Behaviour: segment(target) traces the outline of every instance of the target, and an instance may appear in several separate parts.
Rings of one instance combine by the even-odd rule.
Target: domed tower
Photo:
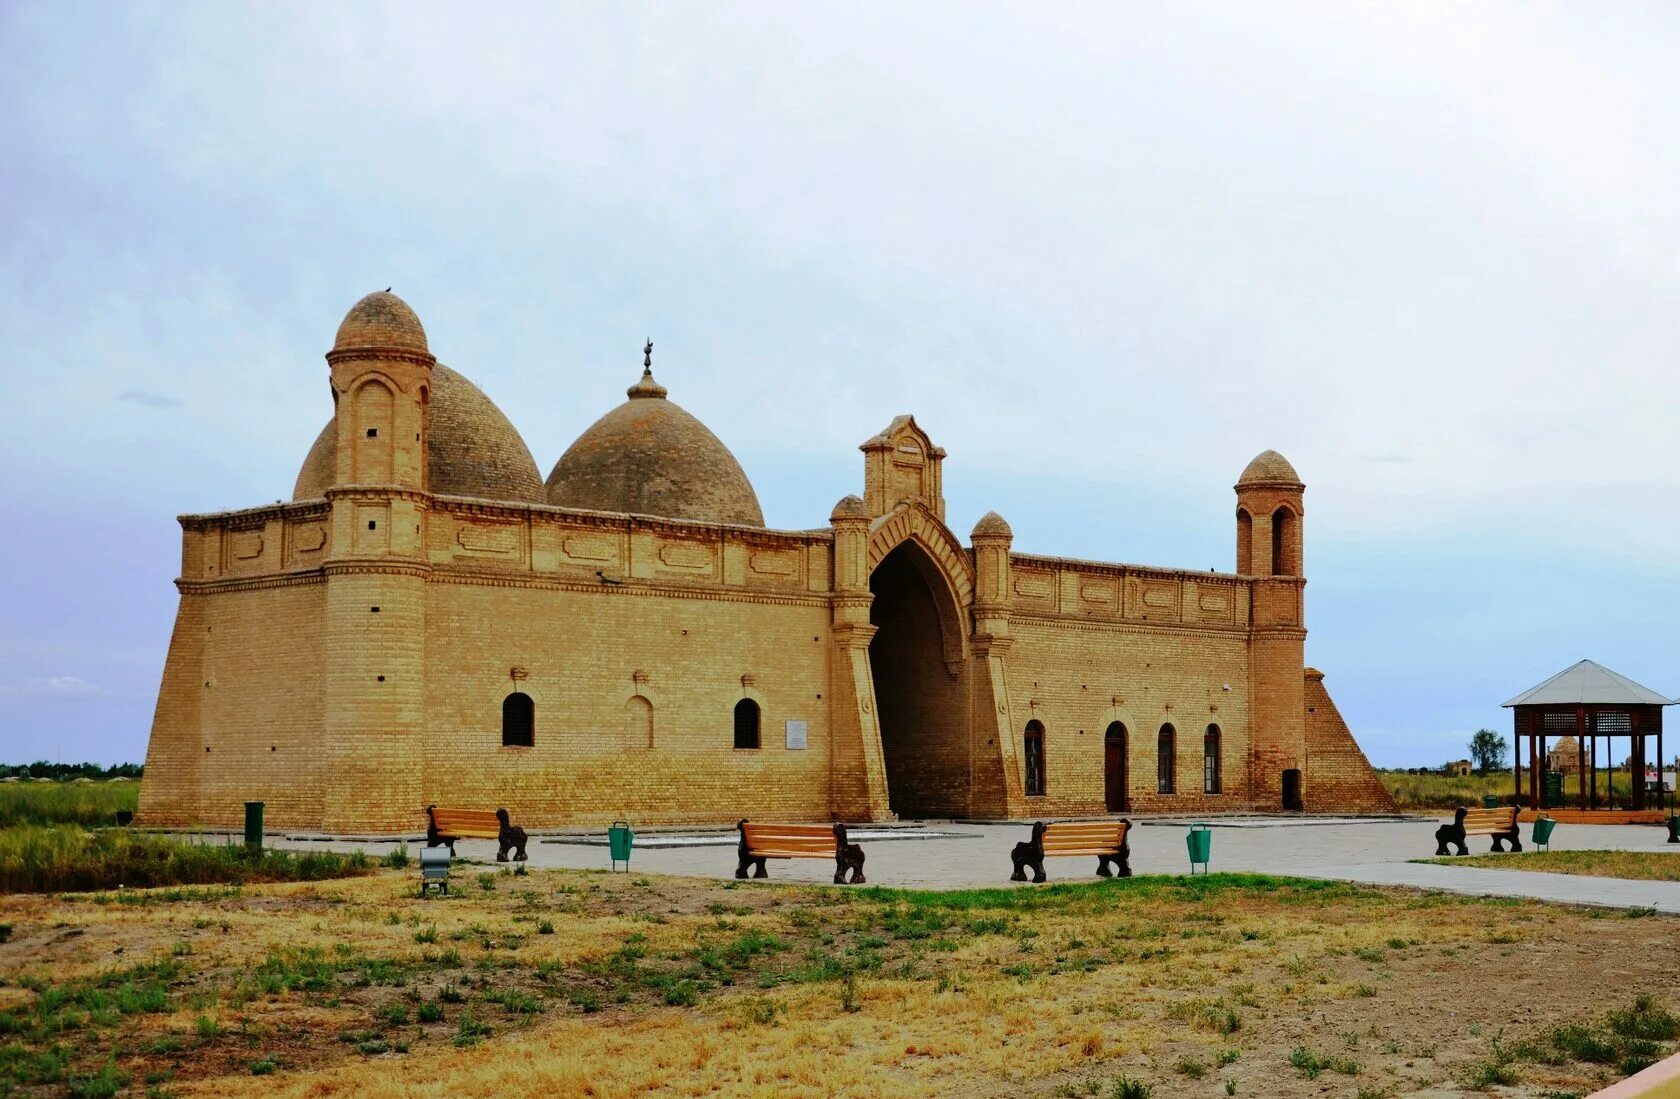
[[[326,561],[324,723],[321,763],[323,827],[332,833],[389,827],[390,821],[369,814],[393,805],[421,806],[425,580],[424,532],[429,500],[427,449],[428,413],[435,361],[418,318],[403,300],[385,290],[364,296],[345,316],[327,358],[336,410],[330,482],[321,488],[331,508],[331,552]]]
[[[1303,778],[1306,768],[1305,733],[1303,591],[1305,587],[1302,530],[1304,486],[1292,465],[1279,453],[1268,449],[1250,461],[1234,487],[1238,497],[1237,572],[1251,580],[1250,639],[1250,723],[1256,803],[1259,808],[1303,810],[1308,800]]]

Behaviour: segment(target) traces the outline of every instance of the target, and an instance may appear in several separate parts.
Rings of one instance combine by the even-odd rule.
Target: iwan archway
[[[907,539],[884,556],[871,574],[871,622],[876,628],[869,650],[890,807],[899,818],[958,817],[968,815],[971,751],[964,685],[960,610],[939,566],[919,542]]]

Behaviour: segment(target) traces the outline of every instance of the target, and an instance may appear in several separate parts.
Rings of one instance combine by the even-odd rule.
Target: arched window
[[[1044,726],[1034,719],[1027,724],[1024,734],[1024,791],[1027,796],[1044,796],[1046,789],[1044,736]]]
[[[639,694],[629,699],[625,708],[626,745],[632,748],[651,748],[653,744],[653,706],[649,699]]]
[[[1158,738],[1158,793],[1163,795],[1175,793],[1175,729],[1170,723],[1161,727]]]
[[[1293,557],[1293,540],[1291,526],[1294,520],[1293,513],[1286,507],[1279,507],[1274,513],[1272,519],[1272,563],[1271,574],[1275,576],[1292,576],[1297,574]]]
[[[1218,726],[1210,724],[1207,728],[1204,737],[1204,793],[1218,795],[1221,791],[1221,761],[1220,754],[1221,734]]]
[[[734,748],[739,749],[760,749],[760,709],[757,703],[749,698],[743,698],[734,707]]]
[[[1239,575],[1253,575],[1253,528],[1252,518],[1246,508],[1239,508],[1237,514],[1237,571]]]
[[[521,692],[514,692],[505,697],[502,709],[502,746],[507,747],[534,747],[534,703],[530,696]]]

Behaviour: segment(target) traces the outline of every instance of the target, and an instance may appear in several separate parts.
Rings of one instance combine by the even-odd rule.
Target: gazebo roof
[[[1582,660],[1505,703],[1505,708],[1530,705],[1596,705],[1601,706],[1672,705],[1670,699],[1590,660]]]

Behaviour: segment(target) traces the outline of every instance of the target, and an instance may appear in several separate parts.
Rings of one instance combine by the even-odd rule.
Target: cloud
[[[1376,464],[1410,464],[1416,460],[1408,455],[1396,454],[1371,454],[1361,456],[1363,461]]]
[[[122,402],[130,402],[154,409],[171,409],[180,407],[183,402],[179,399],[171,396],[140,390],[126,390],[119,394],[116,399]]]
[[[86,697],[101,696],[107,693],[102,687],[76,676],[51,676],[28,679],[19,684],[0,684],[0,695],[11,696],[52,697]]]

